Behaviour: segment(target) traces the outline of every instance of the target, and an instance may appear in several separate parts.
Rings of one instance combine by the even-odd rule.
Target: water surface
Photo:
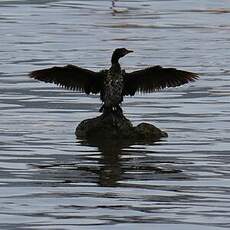
[[[230,228],[230,174],[229,170],[230,130],[229,122],[230,78],[229,60],[230,2],[226,0],[220,1],[196,0],[184,1],[119,1],[117,6],[129,8],[127,12],[113,15],[110,8],[111,1],[15,1],[0,1],[0,110],[0,229],[136,229],[214,230]],[[126,47],[136,51],[120,61],[128,71],[153,65],[169,66],[197,72],[201,75],[201,79],[195,83],[180,87],[146,95],[137,94],[134,98],[127,97],[123,104],[124,112],[133,123],[148,122],[168,132],[169,137],[158,142],[145,145],[138,143],[87,143],[76,139],[74,134],[75,128],[80,121],[99,115],[98,110],[101,104],[97,96],[87,96],[29,79],[27,75],[32,70],[57,65],[74,64],[95,70],[109,67],[111,53],[115,47]]]

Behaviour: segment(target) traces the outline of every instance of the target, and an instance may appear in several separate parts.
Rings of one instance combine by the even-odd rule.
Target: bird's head
[[[125,48],[117,48],[113,53],[111,61],[113,62],[111,63],[117,63],[119,59],[123,57],[129,53],[133,52],[132,50],[128,50]]]

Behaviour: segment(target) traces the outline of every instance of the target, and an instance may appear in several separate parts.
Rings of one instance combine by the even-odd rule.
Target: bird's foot
[[[113,117],[121,117],[123,115],[123,111],[119,105],[117,106],[111,107],[107,107],[104,105],[103,104],[99,111],[100,112],[102,112],[104,117],[105,116],[111,115]]]
[[[105,107],[103,104],[99,110],[99,112],[103,113],[102,112],[104,111],[104,107]]]
[[[107,107],[104,105],[103,104],[99,111],[100,113],[101,111],[104,117],[105,117],[109,115],[113,114],[113,108],[111,107]]]
[[[119,115],[123,114],[123,112],[122,108],[118,105],[119,106],[112,107],[112,111],[115,115]]]

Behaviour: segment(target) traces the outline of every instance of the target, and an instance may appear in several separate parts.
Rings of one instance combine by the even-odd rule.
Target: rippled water
[[[230,143],[229,108],[230,90],[229,44],[230,40],[230,4],[229,0],[173,1],[120,1],[116,5],[129,8],[127,12],[113,15],[110,9],[111,1],[25,1],[0,1],[0,110],[0,229],[139,229],[212,230],[230,228]],[[122,66],[131,71],[135,69],[157,64],[175,67],[200,73],[201,77],[196,83],[147,95],[137,95],[133,98],[127,97],[122,106],[128,118],[135,124],[145,121],[154,124],[168,132],[169,137],[153,144],[144,145],[132,143],[85,143],[75,138],[74,131],[80,121],[98,115],[100,104],[98,97],[67,91],[54,86],[29,79],[27,75],[31,70],[70,63],[93,69],[109,68],[111,51],[116,47],[126,47],[136,51],[122,60]]]

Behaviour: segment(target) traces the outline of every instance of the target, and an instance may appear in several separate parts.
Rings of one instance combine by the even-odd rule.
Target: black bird
[[[99,112],[113,112],[122,113],[120,105],[125,95],[129,95],[133,96],[136,92],[150,93],[164,88],[180,86],[189,82],[194,82],[199,76],[195,73],[174,69],[176,68],[164,68],[159,65],[128,73],[121,69],[119,62],[119,59],[134,51],[123,48],[118,48],[113,52],[111,60],[111,65],[110,69],[103,70],[96,72],[73,65],[67,65],[63,67],[55,67],[34,71],[30,73],[30,77],[41,81],[53,83],[68,89],[84,92],[87,94],[91,93],[96,94],[100,93],[100,99],[104,102]]]

